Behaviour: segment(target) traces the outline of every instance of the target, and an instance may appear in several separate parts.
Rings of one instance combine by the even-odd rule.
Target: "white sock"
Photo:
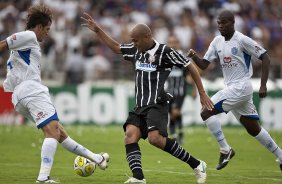
[[[48,176],[50,176],[51,169],[53,164],[54,157],[57,147],[58,142],[56,139],[52,138],[45,138],[42,145],[41,152],[41,165],[39,173],[38,180],[42,181],[47,179]]]
[[[230,147],[227,142],[224,136],[224,133],[222,132],[221,125],[218,118],[215,116],[211,116],[211,117],[207,119],[205,123],[210,130],[212,134],[213,134],[220,146],[220,151],[223,152],[228,152],[230,149]]]
[[[278,158],[279,158],[280,161],[282,161],[282,151],[274,141],[266,130],[262,127],[261,126],[261,130],[260,132],[255,138],[264,146]]]
[[[64,148],[71,152],[84,157],[89,159],[95,162],[96,163],[100,163],[103,159],[103,157],[99,154],[95,154],[75,141],[69,137],[67,137],[61,144]]]

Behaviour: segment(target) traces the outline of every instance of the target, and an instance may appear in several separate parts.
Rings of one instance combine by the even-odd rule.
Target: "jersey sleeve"
[[[189,65],[190,64],[190,60],[182,54],[175,50],[169,47],[165,46],[167,48],[164,51],[164,55],[166,59],[166,61],[170,64],[174,65],[178,67],[185,67]]]
[[[19,50],[24,49],[30,47],[30,44],[35,41],[36,41],[36,36],[34,32],[30,31],[25,31],[23,32],[19,32],[12,35],[7,38],[6,41],[9,48],[9,49],[14,50]]]
[[[132,61],[133,63],[134,59],[134,55],[136,54],[137,50],[134,46],[134,44],[132,43],[128,44],[122,44],[120,45],[120,49],[122,53],[124,59],[128,61]]]
[[[244,35],[241,40],[242,41],[240,41],[243,48],[246,53],[254,56],[257,58],[260,58],[261,55],[267,52],[266,51],[262,46],[261,46],[254,40]]]
[[[203,58],[203,59],[208,61],[211,62],[217,59],[218,57],[218,55],[216,49],[216,37],[210,44],[208,49]]]

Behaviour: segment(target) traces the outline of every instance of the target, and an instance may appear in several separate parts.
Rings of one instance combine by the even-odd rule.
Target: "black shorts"
[[[134,109],[133,111],[129,112],[129,115],[124,125],[123,126],[124,131],[126,131],[126,127],[128,123],[134,125],[140,129],[142,136],[143,139],[146,139],[149,131],[158,130],[159,130],[160,135],[167,137],[168,135],[167,131],[168,119],[168,105],[167,103],[164,103],[160,104],[156,104],[143,107],[139,107]]]
[[[171,112],[172,108],[176,108],[181,109],[185,98],[185,96],[175,96],[170,100],[169,105],[169,112]]]

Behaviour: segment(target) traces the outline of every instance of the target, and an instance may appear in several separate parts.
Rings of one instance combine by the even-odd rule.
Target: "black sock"
[[[125,145],[126,149],[126,158],[133,175],[133,177],[139,180],[140,180],[144,179],[143,170],[142,172],[141,157],[141,152],[138,143],[131,143],[133,144],[129,144]]]
[[[191,168],[194,169],[200,164],[200,161],[196,159],[191,155],[183,148],[179,145],[176,141],[169,138],[167,138],[166,141],[166,145],[164,149],[164,151],[168,152],[169,153],[175,157],[185,162],[190,165]]]

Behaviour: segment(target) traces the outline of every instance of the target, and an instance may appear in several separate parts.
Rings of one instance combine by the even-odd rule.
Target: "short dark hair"
[[[49,22],[52,22],[52,12],[50,8],[45,5],[41,4],[40,5],[36,5],[32,6],[28,9],[28,13],[26,21],[26,29],[30,29],[35,27],[38,25],[47,26]]]
[[[218,16],[218,18],[224,18],[232,22],[233,23],[235,23],[235,19],[234,15],[231,11],[224,9],[222,10],[221,10]]]

